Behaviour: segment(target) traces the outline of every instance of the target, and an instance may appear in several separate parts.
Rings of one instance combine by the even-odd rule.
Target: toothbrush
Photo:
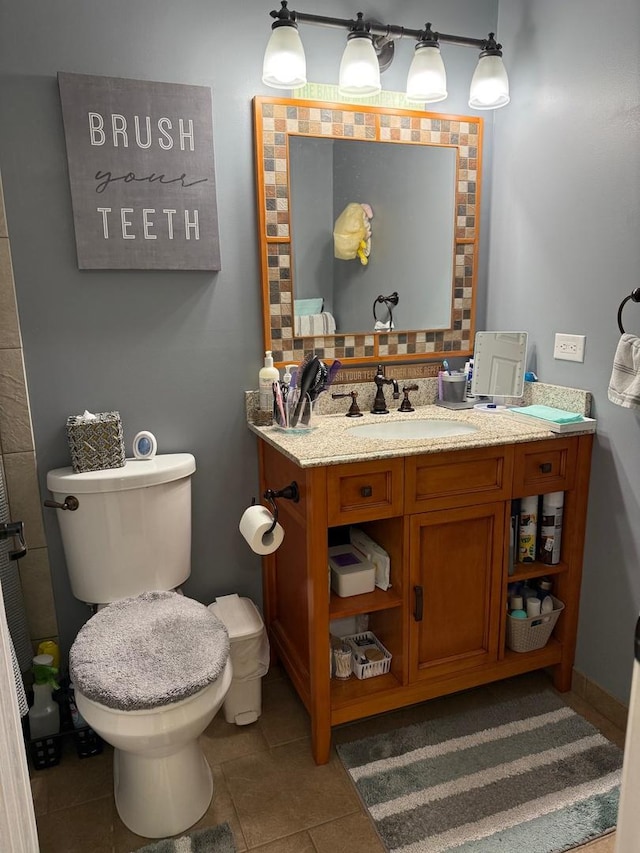
[[[283,403],[282,392],[279,382],[273,382],[273,391],[276,402],[277,407],[281,418],[281,422],[282,426],[287,427],[287,421],[285,415]]]
[[[448,361],[445,358],[442,363],[444,369],[447,373],[447,374],[451,375],[451,371],[449,367]]]

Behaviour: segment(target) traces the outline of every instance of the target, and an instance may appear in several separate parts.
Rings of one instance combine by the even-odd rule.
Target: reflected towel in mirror
[[[313,297],[315,298],[294,299],[294,314],[301,316],[321,313],[323,309],[323,297]]]
[[[296,337],[307,336],[312,336],[334,334],[336,329],[336,323],[332,314],[328,312],[321,312],[323,313],[298,316],[294,316],[294,333]]]
[[[367,265],[371,247],[371,228],[370,221],[373,216],[373,212],[371,206],[365,203],[352,202],[348,204],[336,220],[333,233],[334,241],[334,255],[337,259],[348,260],[359,258],[362,265]]]

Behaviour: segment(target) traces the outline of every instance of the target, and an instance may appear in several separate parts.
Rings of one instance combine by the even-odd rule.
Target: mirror
[[[524,390],[524,379],[528,336],[526,332],[478,332],[475,339],[474,358],[472,382],[472,392],[473,396],[502,397],[521,397]]]
[[[409,110],[264,97],[254,99],[254,109],[265,347],[272,350],[276,364],[299,362],[309,351],[348,363],[421,360],[471,354],[474,330],[480,190],[482,119]],[[372,206],[369,262],[334,259],[333,227],[337,216],[349,201]],[[388,318],[386,303],[373,312],[375,298],[398,292],[398,304],[393,309],[393,328],[384,325]],[[375,318],[381,320],[379,331],[374,331]]]
[[[294,327],[300,327],[295,309],[297,301],[321,297],[324,311],[332,314],[337,332],[373,331],[377,316],[382,323],[388,320],[383,307],[373,315],[373,303],[379,295],[397,291],[398,303],[393,310],[394,328],[446,329],[450,326],[453,270],[456,158],[454,149],[440,146],[398,145],[365,141],[299,136],[292,136],[289,141],[292,252],[294,289]],[[334,257],[333,226],[342,211],[353,201],[366,202],[371,208],[371,246],[367,264]]]

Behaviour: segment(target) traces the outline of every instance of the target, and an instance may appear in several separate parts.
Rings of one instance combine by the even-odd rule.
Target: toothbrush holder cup
[[[278,429],[291,434],[304,434],[316,429],[315,418],[316,420],[315,406],[316,400],[307,394],[301,396],[298,389],[294,389],[283,402],[282,409],[278,406],[275,407],[274,422]]]
[[[443,373],[441,377],[442,381],[442,399],[446,402],[464,402],[466,398],[466,378],[464,373],[455,373],[449,374]]]

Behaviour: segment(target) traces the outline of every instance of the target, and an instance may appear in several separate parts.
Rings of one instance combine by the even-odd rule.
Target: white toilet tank
[[[75,597],[88,603],[103,604],[151,590],[172,590],[186,580],[190,574],[191,538],[191,476],[196,469],[195,460],[190,453],[160,455],[148,460],[127,460],[124,467],[75,474],[71,467],[53,470],[47,473],[47,486],[57,502],[64,503],[66,496],[74,495],[80,504],[75,511],[56,509],[72,591]]]

